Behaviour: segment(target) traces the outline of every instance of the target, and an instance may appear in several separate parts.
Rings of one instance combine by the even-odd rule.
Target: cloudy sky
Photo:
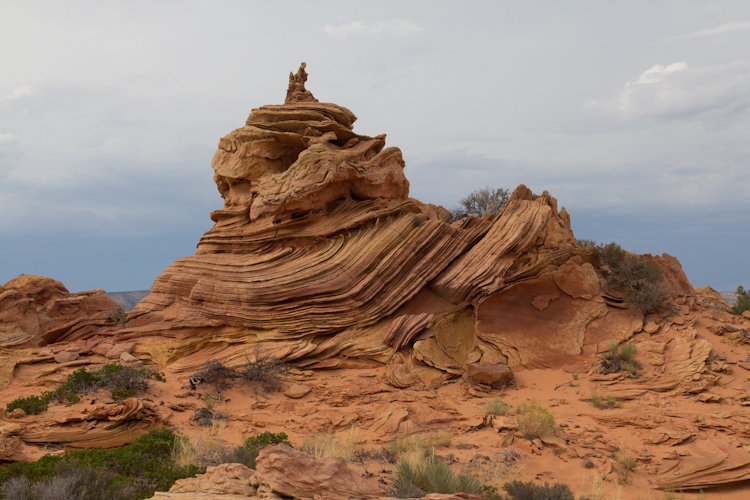
[[[0,10],[0,284],[22,273],[46,275],[62,281],[72,292],[101,287],[108,291],[145,290],[174,259],[193,254],[199,237],[211,227],[209,212],[223,206],[209,167],[219,139],[243,123],[253,107],[283,103],[289,72],[308,62],[308,87],[319,100],[344,105],[359,117],[354,130],[365,135],[388,134],[387,144],[403,150],[412,197],[449,207],[478,187],[515,187],[522,182],[539,194],[546,189],[570,212],[576,237],[617,242],[632,252],[676,255],[693,284],[731,291],[750,279],[750,2],[669,1],[369,2],[130,1],[52,2],[2,0]]]

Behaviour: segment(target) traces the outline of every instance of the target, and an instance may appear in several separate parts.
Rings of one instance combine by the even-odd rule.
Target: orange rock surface
[[[177,260],[157,278],[148,296],[129,314],[124,328],[111,328],[114,340],[136,342],[136,357],[179,375],[197,370],[209,349],[212,357],[236,367],[258,343],[278,356],[303,368],[329,368],[358,362],[399,365],[391,371],[393,384],[401,387],[418,382],[430,386],[462,373],[473,363],[500,363],[518,367],[560,367],[607,340],[625,340],[642,327],[642,319],[606,304],[588,249],[576,247],[568,213],[546,192],[538,196],[522,185],[516,188],[500,214],[448,223],[448,211],[410,198],[400,149],[385,147],[385,135],[370,137],[353,132],[354,114],[339,105],[318,102],[304,86],[307,76],[304,66],[291,78],[286,103],[254,109],[244,125],[221,139],[211,167],[225,207],[210,214],[216,225],[201,238],[195,255]],[[681,295],[695,295],[675,258],[655,257],[679,285]],[[72,332],[62,340],[86,339],[89,334]]]
[[[165,371],[168,382],[153,382],[144,399],[103,406],[101,392],[72,405],[53,404],[38,416],[4,411],[0,417],[0,460],[32,460],[43,454],[37,443],[60,448],[118,446],[156,426],[176,427],[186,436],[235,444],[264,431],[285,432],[296,449],[310,436],[341,436],[356,429],[358,446],[374,451],[400,437],[452,434],[452,442],[433,446],[453,469],[570,484],[577,495],[604,491],[615,498],[662,498],[654,489],[721,488],[717,499],[740,500],[747,497],[742,485],[750,476],[750,318],[730,315],[694,290],[674,256],[643,256],[663,269],[675,310],[646,317],[623,303],[623,292],[606,284],[589,249],[576,246],[567,213],[547,191],[538,196],[520,184],[499,214],[449,223],[447,210],[411,199],[400,150],[385,147],[385,136],[368,137],[353,132],[354,114],[339,105],[318,102],[306,88],[305,66],[290,78],[286,103],[254,109],[245,124],[222,139],[213,161],[214,179],[226,205],[211,215],[216,225],[201,238],[195,255],[176,260],[156,279],[150,294],[126,315],[100,291],[68,294],[62,284],[47,278],[22,276],[0,288],[0,396],[3,403],[54,387],[76,368],[115,362]],[[263,449],[257,472],[234,465],[218,466],[198,480],[185,480],[154,498],[378,498],[392,466],[330,459],[318,461],[281,447]],[[215,405],[226,417],[216,435],[197,425],[192,413],[219,392],[187,382],[209,359],[237,368],[253,358],[256,346],[290,364],[278,393],[234,381]],[[513,408],[533,398],[553,413],[560,428],[531,441],[522,437],[515,415],[486,415],[486,400],[499,396]],[[633,342],[642,368],[637,379],[626,372],[600,374],[601,355],[614,342]],[[622,407],[599,409],[591,403],[597,398],[614,398]],[[628,456],[638,465],[630,472],[619,461]]]

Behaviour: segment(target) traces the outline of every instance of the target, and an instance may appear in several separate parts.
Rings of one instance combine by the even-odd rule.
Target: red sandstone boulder
[[[256,476],[259,482],[259,495],[265,490],[284,496],[302,500],[311,500],[315,499],[328,500],[373,499],[383,496],[384,492],[361,477],[348,467],[344,459],[339,457],[330,457],[317,459],[303,452],[298,451],[284,445],[268,445],[261,448],[257,461]]]
[[[513,379],[513,373],[508,365],[497,363],[474,363],[466,366],[465,379],[471,383],[484,385],[494,389],[500,389],[512,383]]]

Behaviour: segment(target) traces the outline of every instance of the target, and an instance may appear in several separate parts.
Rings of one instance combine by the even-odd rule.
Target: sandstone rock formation
[[[354,113],[338,105],[318,102],[305,87],[307,76],[304,63],[296,74],[291,74],[286,103],[255,108],[244,125],[221,139],[212,163],[216,185],[225,202],[224,208],[210,214],[216,225],[201,238],[195,255],[177,260],[158,277],[149,294],[128,316],[125,327],[111,332],[118,341],[136,341],[135,356],[174,373],[186,375],[204,362],[199,350],[208,348],[230,366],[240,364],[256,344],[304,368],[345,366],[351,359],[395,365],[388,373],[396,386],[418,382],[430,385],[462,373],[473,363],[558,367],[570,362],[571,357],[594,353],[601,342],[626,339],[641,328],[643,317],[618,307],[611,290],[603,291],[587,250],[576,246],[567,212],[546,192],[538,196],[522,185],[516,188],[500,214],[448,223],[447,210],[411,199],[399,148],[385,148],[385,135],[370,137],[353,132]],[[689,306],[694,293],[675,258],[664,256],[651,258],[664,267]],[[69,331],[59,338],[66,341],[88,338],[93,332]]]
[[[383,490],[374,486],[354,473],[340,457],[315,458],[284,445],[269,445],[261,448],[255,472],[242,464],[223,464],[216,467],[208,467],[207,472],[194,478],[180,480],[167,492],[158,492],[152,497],[156,499],[203,500],[236,500],[252,498],[258,499],[329,500],[366,500],[385,499]],[[459,494],[430,494],[420,500],[480,500],[477,495]]]
[[[554,469],[555,481],[565,481],[590,464],[605,475],[618,473],[612,453],[626,449],[638,460],[641,485],[695,488],[738,483],[747,478],[750,435],[744,407],[750,405],[748,319],[714,309],[702,291],[694,291],[676,259],[668,255],[643,257],[663,268],[675,310],[646,317],[623,303],[623,291],[606,285],[589,250],[576,246],[567,212],[547,192],[537,195],[518,185],[500,214],[448,223],[447,210],[411,199],[400,150],[385,147],[385,135],[368,137],[353,132],[354,114],[339,105],[318,102],[306,88],[305,65],[290,80],[285,104],[254,109],[244,125],[222,138],[211,166],[225,208],[210,214],[216,225],[201,238],[195,255],[174,261],[156,280],[150,292],[129,315],[119,314],[99,291],[69,294],[60,283],[42,277],[21,277],[0,288],[0,382],[11,383],[12,399],[53,385],[76,367],[113,362],[139,364],[165,371],[169,381],[142,400],[113,405],[56,406],[37,417],[5,412],[0,418],[0,459],[25,460],[38,442],[74,447],[120,444],[160,425],[193,427],[190,416],[207,394],[186,382],[209,358],[237,367],[253,357],[256,346],[292,365],[280,392],[258,398],[234,387],[224,391],[221,404],[236,405],[226,422],[237,442],[264,431],[286,432],[300,443],[303,436],[344,431],[356,424],[368,446],[381,446],[395,436],[449,430],[469,442],[450,451],[467,464],[474,453],[488,454],[508,445],[545,464],[526,463],[535,474]],[[336,461],[313,462],[282,447],[264,449],[257,472],[231,465],[213,468],[200,480],[186,480],[154,498],[311,498],[356,490],[359,479]],[[509,384],[516,384],[502,396],[512,406],[537,396],[566,428],[565,435],[546,435],[534,442],[521,438],[514,417],[483,415],[483,403]],[[625,372],[598,374],[600,355],[613,342],[633,342],[643,369],[638,379]],[[626,408],[594,409],[593,394],[614,398]],[[360,498],[376,498],[384,493],[363,487]],[[314,471],[306,477],[288,472],[294,468]]]
[[[698,288],[695,289],[697,301],[702,307],[722,311],[729,311],[731,307],[721,294],[709,286]]]
[[[0,287],[0,348],[40,346],[55,342],[60,338],[72,335],[77,336],[93,335],[100,327],[124,320],[123,309],[100,289],[70,294],[63,284],[55,280],[38,276],[21,275]]]

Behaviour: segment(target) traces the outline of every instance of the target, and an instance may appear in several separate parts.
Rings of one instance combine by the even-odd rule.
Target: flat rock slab
[[[301,398],[310,393],[312,389],[310,386],[299,384],[293,384],[285,391],[284,395],[290,398],[295,399]]]

